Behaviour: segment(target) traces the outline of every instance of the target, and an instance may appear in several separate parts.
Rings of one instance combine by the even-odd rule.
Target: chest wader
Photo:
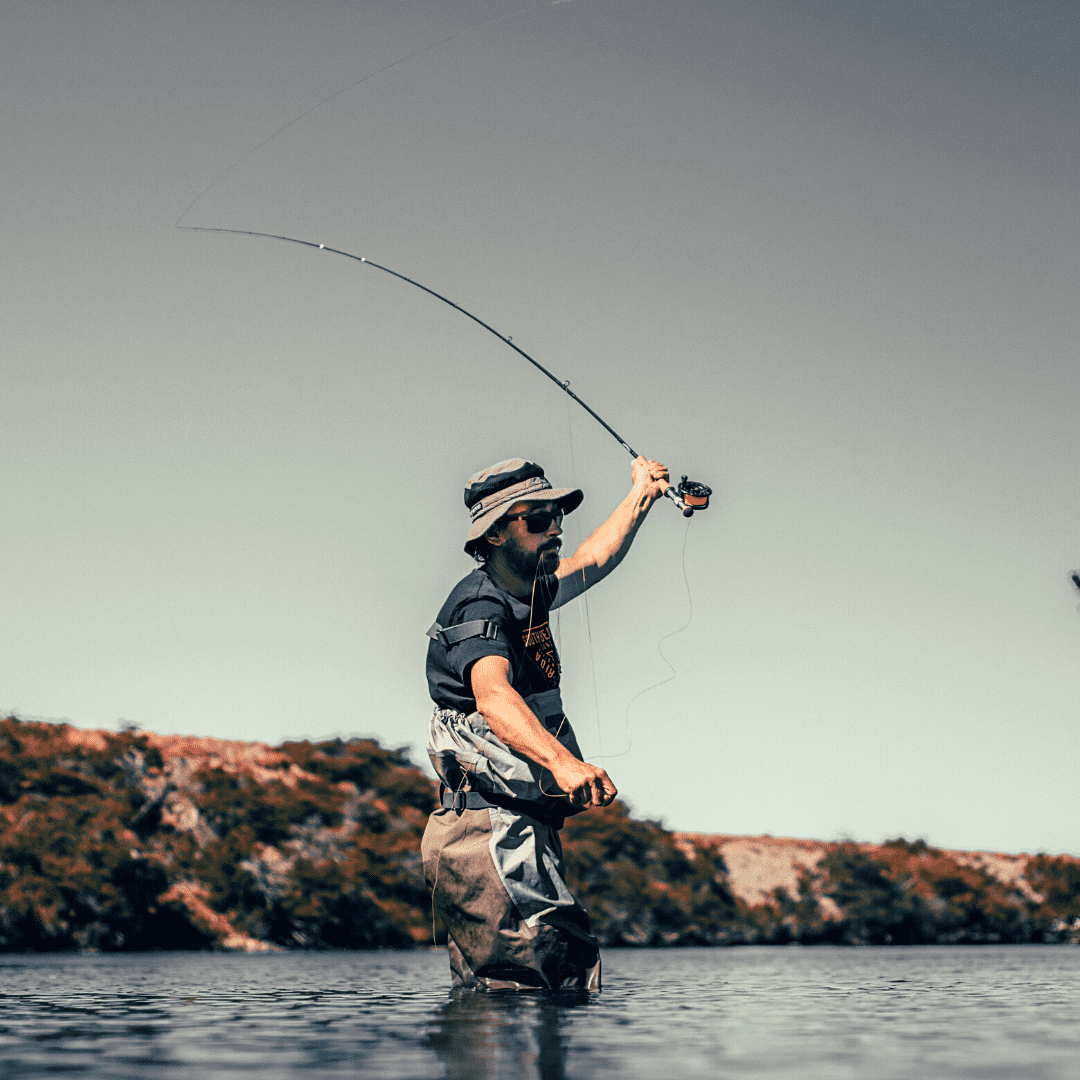
[[[559,831],[566,816],[580,811],[555,786],[550,772],[505,745],[489,728],[482,714],[437,708],[430,722],[428,752],[441,781],[441,807],[431,815],[422,841],[424,871],[435,909],[446,928],[453,986],[479,990],[601,988],[598,942],[591,934],[587,912],[569,891]],[[563,714],[558,688],[524,698],[528,707],[559,742],[580,759],[581,755],[574,732]],[[453,631],[486,625],[481,623],[448,628]],[[447,632],[433,626],[431,634]]]

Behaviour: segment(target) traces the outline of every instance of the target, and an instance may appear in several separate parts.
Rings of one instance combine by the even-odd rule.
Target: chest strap
[[[563,827],[565,816],[550,809],[547,805],[490,792],[482,793],[475,791],[451,791],[440,785],[442,809],[453,810],[459,814],[465,810],[483,809],[493,807],[503,808],[534,819],[556,831]]]
[[[453,645],[472,637],[480,637],[484,639],[493,640],[498,638],[500,634],[500,628],[498,624],[490,620],[475,620],[444,628],[436,622],[427,632],[428,637],[439,642],[445,646]]]

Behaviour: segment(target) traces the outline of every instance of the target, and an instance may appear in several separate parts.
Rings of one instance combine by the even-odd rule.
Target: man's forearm
[[[560,568],[559,577],[584,576],[584,586],[588,587],[607,576],[624,558],[655,499],[647,485],[636,483],[608,519],[587,538]]]
[[[507,746],[548,770],[554,770],[576,759],[544,726],[530,710],[521,696],[508,685],[491,691],[477,699],[477,706],[492,732]]]
[[[506,745],[551,773],[552,789],[541,783],[541,790],[550,795],[564,794],[582,807],[607,805],[617,796],[617,789],[604,769],[582,761],[558,741],[535,716],[508,681],[509,661],[504,656],[491,655],[480,658],[472,666],[469,676],[478,709],[484,716],[492,733]]]

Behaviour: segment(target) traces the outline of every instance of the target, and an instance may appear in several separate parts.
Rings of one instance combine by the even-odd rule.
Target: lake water
[[[605,952],[603,993],[591,997],[449,994],[446,956],[437,952],[356,954],[0,956],[0,1077],[54,1077],[215,1079],[219,1078],[370,1077],[391,1080],[565,1080],[720,1078],[864,1080],[1077,1080],[1080,1076],[1080,949],[1065,946],[899,948],[738,948]]]

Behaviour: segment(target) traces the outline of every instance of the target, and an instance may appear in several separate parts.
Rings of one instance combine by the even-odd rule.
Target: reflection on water
[[[610,951],[605,955],[605,990],[595,995],[449,993],[446,953],[371,954],[0,956],[0,1077],[27,1080],[64,1075],[102,1080],[331,1080],[698,1080],[1064,1080],[1080,1079],[1080,949],[1063,946],[875,948],[761,948]]]
[[[498,1080],[509,1076],[526,1080],[565,1080],[571,1010],[588,1008],[591,995],[583,991],[562,991],[557,994],[482,994],[457,990],[439,1010],[427,1042],[445,1065],[445,1080]]]

